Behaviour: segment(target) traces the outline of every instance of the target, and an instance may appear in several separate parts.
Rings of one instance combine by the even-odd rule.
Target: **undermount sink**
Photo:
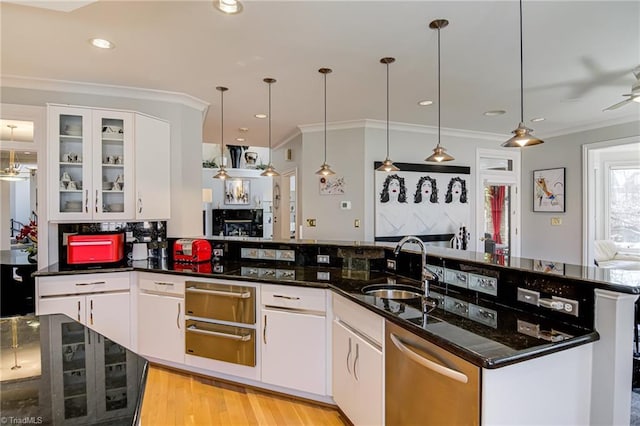
[[[422,297],[424,295],[419,288],[413,286],[396,284],[392,285],[388,284],[379,284],[375,285],[370,285],[363,288],[362,291],[364,294],[387,299],[413,299]]]

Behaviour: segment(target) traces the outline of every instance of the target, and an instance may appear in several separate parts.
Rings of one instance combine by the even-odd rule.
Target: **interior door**
[[[483,185],[484,198],[483,201],[483,216],[480,228],[477,251],[496,256],[498,260],[511,253],[513,228],[512,211],[513,213],[512,200],[517,193],[517,188],[513,185],[501,183],[485,181]]]

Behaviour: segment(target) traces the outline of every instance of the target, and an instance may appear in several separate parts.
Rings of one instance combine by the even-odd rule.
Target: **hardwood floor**
[[[312,425],[343,426],[347,424],[336,409],[263,392],[253,389],[162,368],[154,365],[149,368],[147,382],[142,406],[141,421],[142,426],[171,425],[283,425]]]

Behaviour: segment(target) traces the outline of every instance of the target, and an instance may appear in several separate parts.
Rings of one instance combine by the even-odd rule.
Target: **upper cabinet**
[[[48,109],[49,136],[50,202],[50,220],[133,220],[166,219],[170,218],[169,143],[169,123],[133,112],[50,105]]]

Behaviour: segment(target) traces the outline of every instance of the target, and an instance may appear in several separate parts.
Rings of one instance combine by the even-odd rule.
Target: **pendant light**
[[[430,162],[436,162],[451,161],[455,158],[448,154],[445,149],[441,145],[441,84],[440,61],[440,29],[447,27],[449,23],[448,20],[442,19],[431,21],[429,28],[433,29],[437,29],[438,33],[438,140],[437,145],[433,150],[433,154],[426,158],[425,161]]]
[[[0,172],[0,180],[11,181],[18,181],[25,180],[26,177],[21,176],[21,164],[16,160],[15,151],[14,149],[11,149],[9,153],[9,162],[8,167]],[[7,125],[10,129],[10,139],[13,144],[14,138],[14,130],[18,126],[11,124]]]
[[[394,165],[392,161],[389,157],[389,64],[395,62],[395,58],[391,57],[385,57],[380,59],[380,63],[386,64],[386,157],[381,166],[376,169],[377,171],[392,172],[401,171],[398,167]]]
[[[326,82],[326,76],[333,71],[328,68],[322,68],[317,71],[323,74],[324,82],[324,161],[320,169],[315,173],[318,175],[327,176],[336,174],[331,170],[330,166],[326,163],[327,141],[327,119]]]
[[[221,158],[221,164],[217,174],[213,176],[214,179],[218,179],[223,180],[231,178],[227,172],[224,165],[224,147],[225,149],[224,140],[224,92],[229,89],[225,87],[219,86],[215,89],[220,91],[221,97],[221,148],[222,155]]]
[[[530,133],[534,131],[524,125],[523,91],[523,33],[522,24],[523,20],[522,15],[522,0],[520,0],[519,5],[520,31],[520,106],[521,118],[517,128],[511,132],[516,136],[514,136],[502,144],[503,147],[525,147],[544,143],[545,142],[535,137]]]
[[[267,176],[271,177],[275,176],[279,176],[279,174],[275,169],[272,164],[271,159],[272,152],[271,131],[271,85],[277,81],[272,78],[264,78],[263,81],[268,84],[269,90],[268,118],[269,140],[269,160],[267,168],[261,173],[261,176]]]

